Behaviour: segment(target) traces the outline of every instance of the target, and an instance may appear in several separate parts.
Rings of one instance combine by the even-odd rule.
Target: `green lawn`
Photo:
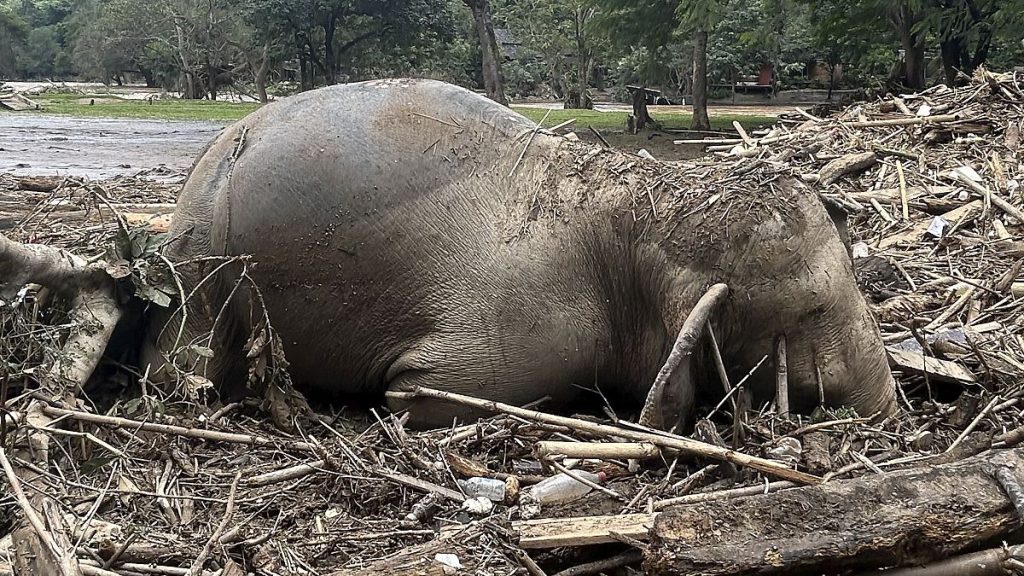
[[[625,131],[627,112],[623,111],[567,110],[563,109],[546,110],[537,108],[521,107],[513,105],[513,109],[534,121],[539,122],[548,114],[543,126],[550,127],[576,117],[577,130],[590,126],[603,131]],[[733,131],[732,121],[738,121],[747,129],[774,124],[776,119],[770,116],[728,115],[711,115],[712,129]],[[673,112],[659,112],[652,109],[651,116],[662,124],[665,129],[690,129],[692,114]]]
[[[42,112],[80,117],[103,117],[187,120],[233,121],[241,118],[258,107],[258,104],[248,103],[215,102],[200,100],[187,100],[173,99],[146,101],[122,99],[116,96],[98,94],[90,95],[63,93],[48,93],[32,98],[42,106]],[[95,101],[93,105],[89,104],[90,100]]]
[[[182,120],[204,120],[228,122],[239,119],[258,107],[258,104],[171,99],[149,101],[124,99],[113,95],[96,94],[46,93],[34,98],[46,113],[83,117],[104,117]],[[575,117],[577,130],[585,130],[588,125],[606,132],[625,130],[627,111],[602,112],[591,110],[547,110],[527,107],[513,106],[515,110],[538,123],[547,115],[544,125],[550,127]],[[769,116],[727,115],[712,115],[711,121],[713,130],[732,130],[732,122],[736,120],[749,129],[774,123],[775,119]],[[652,116],[667,129],[689,129],[692,115],[685,113],[652,111]]]

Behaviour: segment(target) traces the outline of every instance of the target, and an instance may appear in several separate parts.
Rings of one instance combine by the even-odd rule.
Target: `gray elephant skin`
[[[197,160],[180,195],[165,256],[180,263],[188,299],[186,326],[170,309],[152,311],[144,361],[159,377],[180,327],[187,341],[217,325],[213,359],[173,357],[178,366],[197,367],[226,394],[238,393],[246,379],[245,338],[262,313],[251,288],[238,283],[239,266],[224,266],[208,278],[217,256],[250,255],[247,271],[281,340],[297,386],[333,397],[383,401],[385,392],[422,386],[520,405],[548,395],[551,407],[563,406],[595,386],[612,397],[642,402],[690,310],[711,284],[726,283],[730,293],[710,319],[733,384],[772,350],[777,335],[787,337],[790,402],[794,410],[812,410],[822,394],[828,406],[848,406],[862,415],[893,412],[895,390],[877,325],[857,287],[846,249],[820,200],[804,186],[780,180],[769,187],[739,186],[711,203],[699,180],[686,180],[674,165],[596,147],[541,131],[529,120],[468,90],[429,80],[385,80],[322,88],[269,104],[224,130]],[[695,393],[723,394],[704,341],[692,362],[672,376],[661,411],[665,425],[692,422]],[[414,427],[443,426],[478,414],[440,400],[386,400],[392,410],[409,409]],[[771,400],[775,377],[771,359],[749,380],[757,398]]]

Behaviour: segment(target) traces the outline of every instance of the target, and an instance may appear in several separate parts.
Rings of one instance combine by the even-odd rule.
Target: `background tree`
[[[473,16],[475,30],[477,35],[481,57],[483,82],[486,94],[491,99],[504,105],[508,105],[501,65],[502,56],[498,47],[491,16],[491,9],[489,0],[463,0],[465,5],[469,8]]]

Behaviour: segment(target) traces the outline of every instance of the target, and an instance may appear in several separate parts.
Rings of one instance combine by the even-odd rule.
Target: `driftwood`
[[[1003,536],[1020,526],[1020,519],[1005,492],[991,474],[998,467],[1008,467],[1019,477],[1024,467],[1024,449],[986,453],[957,463],[913,469],[732,500],[727,507],[710,502],[666,510],[656,518],[652,532],[652,545],[645,556],[645,568],[652,574],[698,573],[708,575],[823,573],[844,570],[917,565],[947,557]]]
[[[887,351],[890,367],[916,374],[923,374],[927,376],[933,381],[958,383],[973,383],[977,380],[971,372],[957,363],[889,347]]]

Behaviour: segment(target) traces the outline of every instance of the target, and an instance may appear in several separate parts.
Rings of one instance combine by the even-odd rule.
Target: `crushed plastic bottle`
[[[562,503],[572,501],[583,497],[594,489],[590,486],[585,484],[564,473],[550,477],[531,487],[528,492],[532,501],[542,505]],[[604,472],[593,473],[585,471],[577,470],[572,473],[596,484],[603,483],[606,477]]]
[[[458,480],[457,483],[468,498],[484,497],[493,502],[502,502],[506,496],[506,483],[502,480],[480,477],[475,477],[465,480]]]

